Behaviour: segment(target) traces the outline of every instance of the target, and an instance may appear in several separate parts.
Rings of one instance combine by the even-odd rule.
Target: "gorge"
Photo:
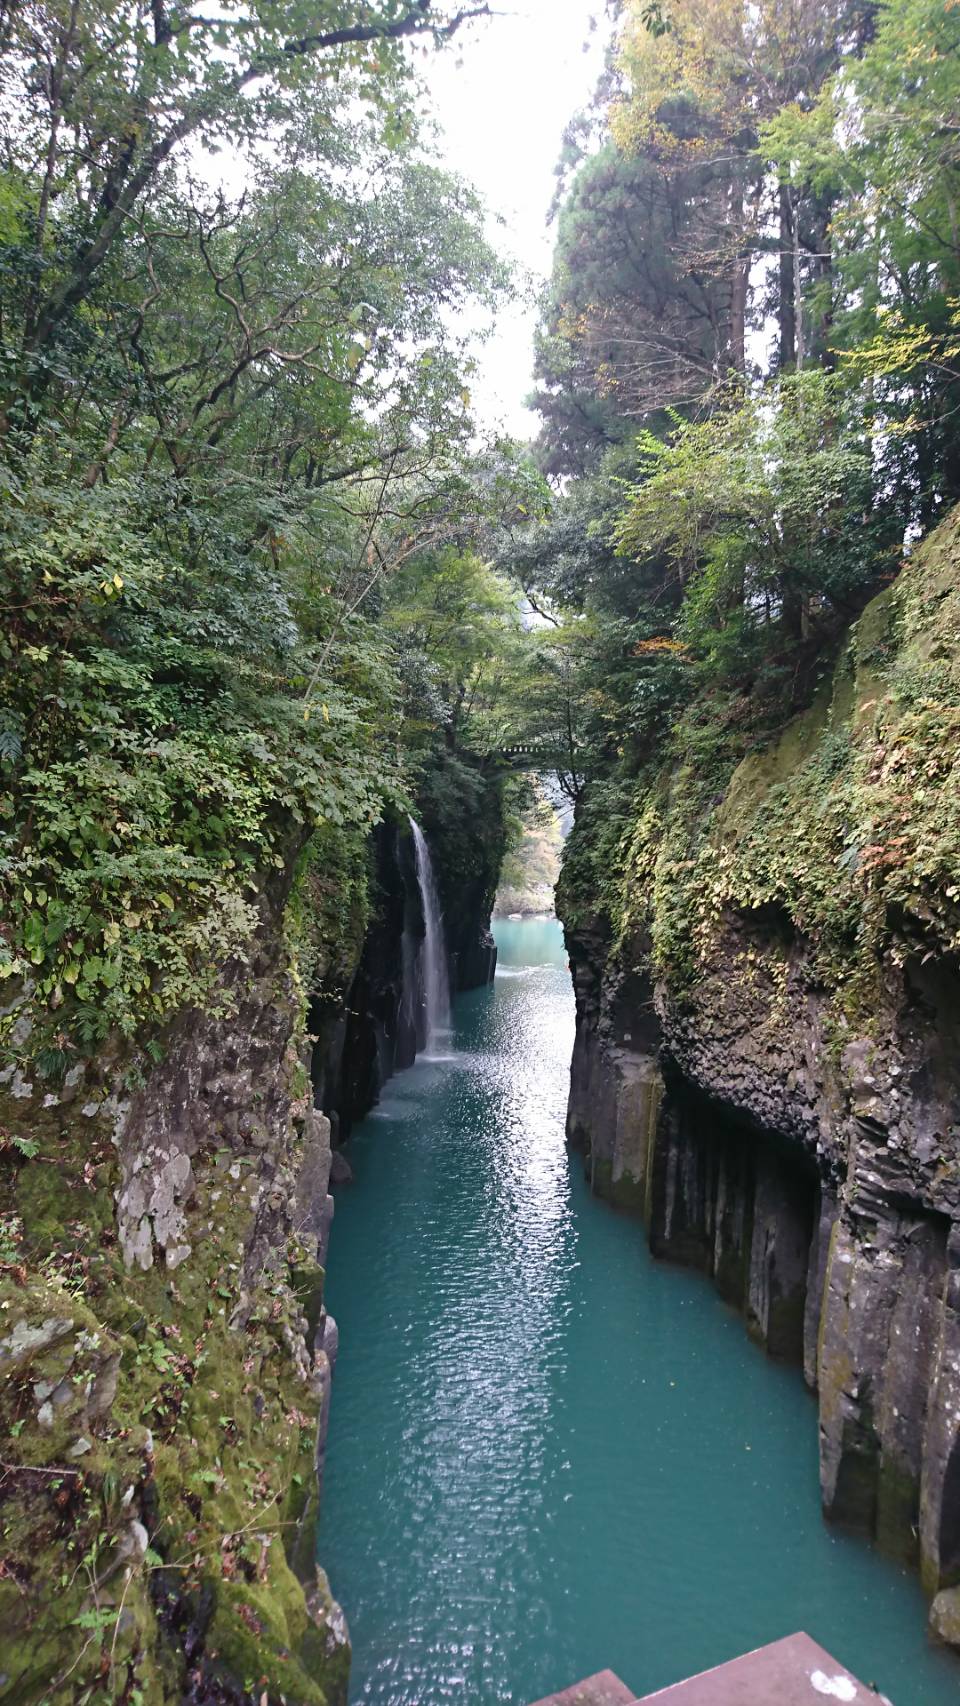
[[[0,1692],[2,1706],[391,1706],[528,1701],[611,1665],[641,1693],[806,1625],[897,1706],[942,1706],[960,1681],[960,6],[940,0],[546,0],[246,0],[192,9],[174,0],[10,0],[0,14]]]
[[[954,813],[956,750],[939,721],[954,715],[930,678],[922,712],[931,743],[914,757],[912,713],[897,688],[921,658],[955,655],[957,527],[951,519],[865,613],[819,702],[788,726],[778,745],[735,768],[682,863],[684,802],[671,799],[672,781],[653,783],[663,817],[653,842],[632,844],[638,865],[650,851],[672,885],[663,901],[680,921],[696,968],[693,983],[680,975],[677,939],[657,976],[649,934],[665,929],[654,900],[612,952],[573,893],[568,917],[578,996],[578,1030],[568,1131],[587,1152],[594,1189],[644,1216],[653,1250],[704,1267],[769,1352],[802,1363],[808,1384],[819,1393],[821,1494],[827,1515],[875,1537],[885,1550],[918,1563],[933,1601],[932,1625],[949,1639],[956,1635],[957,1523],[953,1201],[957,1099],[952,1043],[957,1010],[956,955],[941,939],[918,867],[911,868],[902,902],[896,861],[873,872],[840,975],[831,974],[811,941],[820,908],[843,906],[847,846],[877,835],[892,804],[907,844],[922,840],[926,789],[914,787],[917,763],[931,783],[930,809]]]
[[[563,1139],[574,1010],[560,928],[554,921],[499,921],[496,984],[457,998],[451,1059],[400,1074],[349,1140],[354,1182],[339,1191],[327,1292],[341,1331],[318,1550],[350,1615],[354,1649],[351,1699],[381,1703],[431,1700],[528,1701],[608,1664],[640,1695],[795,1628],[807,1627],[898,1705],[948,1706],[960,1682],[957,1660],[926,1645],[922,1595],[913,1574],[821,1521],[816,1500],[816,1414],[797,1369],[763,1356],[748,1340],[741,1323],[701,1276],[648,1256],[640,1227],[595,1198]]]

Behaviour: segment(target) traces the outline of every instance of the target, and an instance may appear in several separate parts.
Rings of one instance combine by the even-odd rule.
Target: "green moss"
[[[920,1489],[919,1478],[906,1463],[899,1462],[888,1452],[882,1455],[879,1467],[876,1516],[876,1540],[881,1549],[889,1555],[909,1564],[915,1564],[919,1555],[918,1520]]]
[[[258,1583],[221,1582],[217,1587],[214,1612],[207,1632],[207,1649],[211,1662],[221,1666],[251,1692],[266,1690],[271,1696],[280,1695],[292,1706],[329,1706],[328,1696],[318,1681],[308,1675],[298,1650],[306,1634],[307,1624],[302,1589],[288,1570],[281,1555],[271,1560],[269,1585]]]
[[[316,829],[301,854],[286,915],[287,931],[301,987],[315,997],[338,998],[346,988],[359,959],[370,914],[371,897],[369,836],[366,827],[340,828],[326,822]]]
[[[638,955],[664,980],[674,1000],[683,1002],[715,963],[719,937],[734,919],[773,909],[803,938],[809,967],[831,994],[826,1024],[867,1034],[883,1004],[884,976],[918,948],[943,954],[960,949],[960,512],[947,520],[858,621],[830,679],[824,679],[809,709],[743,755],[743,731],[733,712],[712,694],[688,707],[673,732],[664,766],[631,782],[602,784],[579,816],[567,850],[559,894],[562,915],[575,930],[598,917],[607,919],[613,948],[629,971]]]
[[[302,1650],[304,1664],[311,1674],[322,1675],[330,1706],[347,1706],[351,1651],[342,1624],[342,1616],[333,1599],[325,1572],[318,1565],[315,1569],[315,1586],[312,1597],[316,1615],[306,1634]]]
[[[0,1161],[0,1206],[6,1267],[0,1269],[0,1342],[14,1340],[0,1356],[0,1429],[5,1437],[4,1552],[7,1574],[0,1582],[5,1671],[14,1679],[10,1702],[90,1705],[102,1698],[105,1674],[119,1699],[136,1685],[148,1706],[180,1698],[185,1660],[154,1612],[155,1581],[170,1582],[190,1621],[203,1600],[213,1603],[217,1666],[254,1679],[295,1706],[323,1706],[341,1697],[325,1688],[323,1664],[308,1674],[299,1649],[315,1642],[302,1586],[290,1565],[311,1496],[318,1399],[299,1373],[290,1349],[302,1335],[305,1305],[317,1312],[324,1274],[293,1239],[261,1276],[247,1325],[230,1326],[237,1299],[238,1253],[250,1238],[252,1207],[246,1192],[233,1187],[215,1155],[196,1157],[196,1215],[214,1223],[173,1276],[161,1268],[124,1270],[112,1219],[119,1174],[110,1118],[68,1107],[36,1108],[33,1099],[0,1109],[0,1126],[28,1125],[39,1151],[29,1162]],[[147,1557],[129,1551],[134,1518],[150,1533]],[[338,1687],[345,1656],[332,1650],[326,1660]],[[301,1555],[305,1575],[312,1575],[312,1559]],[[48,1343],[38,1336],[52,1322]]]
[[[646,1210],[646,1193],[644,1183],[625,1170],[614,1180],[612,1163],[608,1160],[598,1158],[593,1161],[591,1170],[592,1188],[594,1193],[619,1209],[642,1218]]]

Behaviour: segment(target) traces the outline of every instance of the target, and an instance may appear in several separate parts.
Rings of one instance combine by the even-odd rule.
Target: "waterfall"
[[[426,1021],[426,1045],[428,1050],[433,1046],[438,1032],[449,1025],[450,1011],[449,981],[442,918],[428,844],[418,824],[410,817],[410,823],[414,841],[416,871],[421,898],[424,922],[424,935],[421,953],[421,969]]]

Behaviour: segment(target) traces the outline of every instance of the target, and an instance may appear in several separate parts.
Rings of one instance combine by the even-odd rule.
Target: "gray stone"
[[[944,1589],[935,1596],[930,1610],[929,1625],[931,1632],[936,1638],[949,1645],[960,1647],[960,1588]]]
[[[728,1300],[743,1308],[754,1334],[768,1350],[802,1359],[807,1382],[819,1389],[822,1498],[828,1513],[858,1526],[900,1557],[918,1560],[928,1592],[951,1589],[960,1578],[960,1088],[960,983],[952,962],[916,958],[887,970],[870,1036],[850,1034],[839,1052],[831,998],[811,970],[804,937],[773,909],[719,917],[707,960],[680,1000],[667,981],[650,986],[647,942],[632,941],[612,956],[605,931],[589,926],[568,941],[578,1006],[567,1129],[570,1143],[584,1151],[594,1188],[643,1216],[653,1252],[705,1268]],[[663,1073],[667,1085],[654,1118],[652,1087]]]
[[[354,1177],[352,1167],[342,1151],[336,1150],[331,1154],[329,1176],[332,1185],[346,1185],[352,1183]]]
[[[0,1374],[5,1375],[27,1364],[35,1357],[70,1334],[74,1326],[73,1318],[54,1316],[47,1318],[35,1326],[23,1320],[15,1324],[11,1333],[0,1341]]]
[[[321,1347],[329,1361],[332,1372],[335,1367],[339,1346],[339,1331],[336,1321],[331,1315],[325,1313],[322,1322],[322,1332]]]

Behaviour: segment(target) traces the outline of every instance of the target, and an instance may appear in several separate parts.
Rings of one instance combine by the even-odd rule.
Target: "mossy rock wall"
[[[350,1650],[344,1618],[314,1557],[314,1534],[337,1330],[323,1308],[323,1264],[334,1203],[329,1195],[330,1112],[341,1132],[376,1100],[384,1074],[411,1062],[417,1044],[404,944],[423,932],[419,893],[405,821],[384,820],[370,837],[323,827],[304,845],[295,835],[252,899],[259,922],[245,955],[226,965],[206,1011],[185,1011],[159,1035],[104,1047],[54,1080],[32,1052],[25,991],[6,985],[16,1055],[0,1067],[0,1425],[7,1440],[1,1471],[0,1700],[14,1706],[114,1700],[128,1706],[254,1702],[256,1706],[345,1706]],[[454,963],[461,985],[492,975],[495,953],[486,936],[504,834],[499,786],[458,767],[433,793],[435,860],[452,930]]]
[[[133,1051],[94,1060],[56,1088],[12,1065],[1,1073],[0,1425],[5,1441],[0,1493],[4,1538],[0,1590],[0,1699],[14,1706],[115,1700],[137,1706],[186,1701],[343,1706],[350,1653],[342,1618],[313,1562],[317,1450],[330,1391],[319,1253],[329,1215],[329,1125],[314,1109],[303,1064],[302,1006],[282,925],[287,885],[279,881],[260,894],[261,925],[249,961],[225,969],[221,1017],[187,1014],[161,1040],[160,1061]]]
[[[934,1625],[941,1635],[957,1626],[948,1596],[960,1580],[960,1318],[960,529],[956,512],[916,551],[895,582],[868,606],[803,714],[745,754],[701,738],[705,707],[678,726],[667,763],[629,784],[622,778],[579,814],[559,890],[579,1001],[570,1134],[594,1154],[594,1175],[614,1197],[616,1110],[623,1105],[624,1047],[644,1056],[701,1105],[695,1160],[678,1152],[668,1095],[643,1207],[657,1248],[657,1176],[670,1168],[671,1235],[659,1247],[712,1270],[768,1348],[791,1344],[820,1393],[821,1492],[827,1513],[872,1535],[887,1549],[919,1563],[929,1592],[941,1591]],[[793,1155],[798,1180],[813,1180],[813,1196],[798,1216],[805,1189],[776,1177],[764,1193],[762,1252],[756,1186],[729,1169],[731,1128],[759,1155]]]

